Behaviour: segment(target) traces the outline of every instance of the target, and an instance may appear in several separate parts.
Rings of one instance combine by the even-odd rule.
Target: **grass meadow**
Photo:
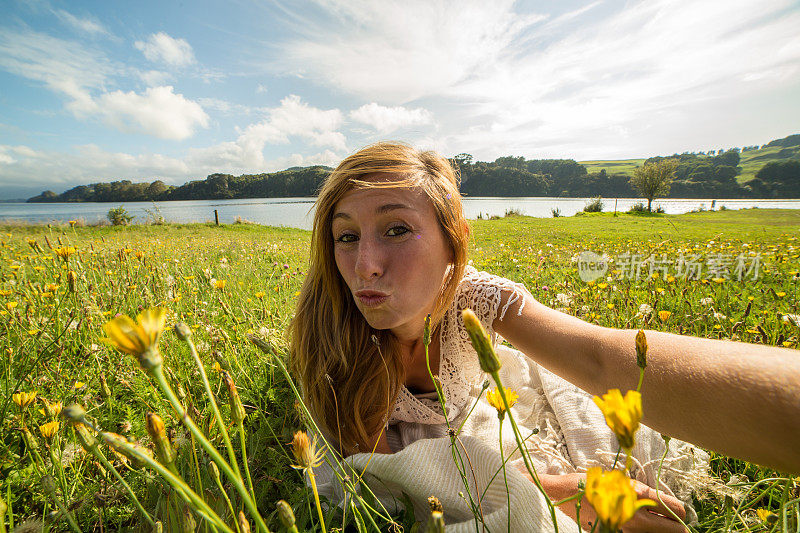
[[[167,308],[167,327],[183,321],[188,326],[239,458],[245,445],[255,502],[269,530],[284,531],[275,503],[282,498],[293,510],[298,530],[321,530],[311,491],[304,486],[289,445],[295,431],[303,428],[301,409],[275,358],[260,351],[246,338],[250,333],[269,340],[279,359],[285,355],[283,335],[306,270],[309,231],[240,224],[219,226],[197,224],[116,227],[44,226],[0,227],[0,494],[6,530],[152,531],[120,479],[128,485],[143,509],[167,531],[210,530],[152,470],[100,443],[107,462],[84,450],[74,426],[57,417],[57,411],[73,402],[83,405],[94,427],[117,433],[149,450],[155,445],[146,428],[146,412],[159,413],[174,451],[174,470],[234,531],[247,530],[234,519],[242,504],[231,484],[217,481],[206,454],[136,360],[104,344],[102,325],[118,314],[134,315],[156,305]],[[798,297],[800,278],[800,211],[753,209],[680,215],[636,216],[604,213],[546,219],[519,217],[472,221],[471,259],[477,268],[524,283],[536,299],[593,323],[622,328],[639,328],[797,348],[800,335]],[[799,479],[712,452],[712,469],[724,491],[698,496],[699,531],[796,531],[800,525]],[[159,342],[169,380],[192,418],[214,446],[226,448],[189,348],[167,329]],[[662,270],[643,269],[637,280],[614,264],[604,276],[589,284],[579,279],[576,258],[584,249],[618,258],[630,254],[663,258]],[[233,378],[244,406],[246,442],[235,438],[227,392],[221,380],[224,371]],[[681,257],[693,256],[708,269],[693,280],[667,264]],[[358,531],[362,526],[334,514],[326,516],[326,526]],[[736,279],[736,258],[752,268],[757,257],[759,272],[743,271],[743,280]],[[12,400],[14,394],[36,392],[36,398],[25,408]],[[377,518],[370,529],[399,530],[390,521]],[[392,518],[409,530],[413,522],[407,515]]]

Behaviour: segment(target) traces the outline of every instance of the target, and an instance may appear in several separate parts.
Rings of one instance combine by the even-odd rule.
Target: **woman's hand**
[[[634,488],[639,499],[646,498],[656,502],[656,507],[640,508],[631,520],[624,525],[622,529],[624,533],[683,533],[687,530],[670,514],[669,509],[682,520],[686,519],[686,514],[683,502],[672,496],[659,492],[663,505],[659,501],[656,490],[638,481],[634,481]],[[556,502],[577,494],[579,481],[586,482],[586,474],[540,475],[539,477],[544,489],[552,501]],[[590,530],[597,517],[595,511],[585,498],[581,499],[580,517],[581,527],[586,530]],[[573,500],[558,506],[563,512],[575,520],[577,515],[575,501]],[[531,477],[525,471],[526,477]]]

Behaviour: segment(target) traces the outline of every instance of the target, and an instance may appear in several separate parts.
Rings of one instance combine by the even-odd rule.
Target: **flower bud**
[[[251,531],[250,525],[243,511],[240,510],[238,516],[238,521],[239,529],[240,533],[250,533]]]
[[[215,481],[219,483],[220,481],[220,473],[218,468],[215,462],[212,460],[213,461],[209,461],[208,468],[208,470],[210,474]]]
[[[73,423],[86,424],[86,412],[81,405],[77,404],[71,404],[62,410],[62,416]]]
[[[295,516],[291,507],[287,502],[283,500],[279,500],[277,503],[277,511],[279,520],[282,526],[287,529],[291,529],[296,523]]]
[[[110,432],[101,432],[100,436],[104,442],[116,451],[131,461],[132,465],[138,468],[143,467],[144,461],[138,455],[144,455],[152,458],[152,452],[148,449],[143,447],[137,443],[128,441],[124,436]]]
[[[150,412],[146,416],[146,427],[147,431],[154,443],[158,460],[163,464],[167,466],[171,465],[176,458],[169,440],[166,434],[164,423],[160,416],[154,413]]]
[[[246,414],[235,384],[227,371],[222,371],[222,377],[228,390],[230,405],[232,419],[237,425],[243,422],[246,416]]]
[[[431,316],[432,315],[428,314],[425,319],[424,326],[423,339],[423,343],[425,347],[429,346],[431,339]]]
[[[36,451],[40,448],[38,442],[36,439],[27,427],[23,427],[22,429],[25,442],[27,447],[32,451]]]
[[[499,371],[502,366],[495,352],[490,339],[474,312],[469,309],[462,310],[462,317],[471,342],[478,355],[480,366],[483,371],[491,374]]]
[[[635,342],[637,360],[637,364],[643,371],[647,365],[646,357],[648,346],[645,334],[643,330],[639,330],[636,335]]]
[[[77,275],[75,271],[69,270],[67,273],[67,279],[68,285],[70,292],[76,292],[77,280]]]
[[[174,325],[174,331],[180,340],[184,341],[188,341],[191,337],[192,333],[190,328],[183,322],[179,322]]]

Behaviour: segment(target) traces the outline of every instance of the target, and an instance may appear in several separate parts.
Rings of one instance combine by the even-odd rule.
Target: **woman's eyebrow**
[[[376,211],[377,214],[382,214],[393,210],[404,209],[412,209],[408,205],[397,203],[392,204],[385,204],[377,208]],[[352,219],[347,213],[343,212],[337,212],[332,217],[332,221],[338,218],[342,218],[348,220]]]

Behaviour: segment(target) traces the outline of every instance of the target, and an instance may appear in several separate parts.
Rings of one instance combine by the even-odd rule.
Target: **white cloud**
[[[207,127],[209,118],[200,104],[173,92],[172,86],[148,87],[144,93],[105,90],[111,76],[119,72],[120,68],[112,65],[102,53],[91,50],[73,42],[34,32],[15,32],[0,28],[0,67],[10,72],[45,84],[50,90],[65,95],[70,99],[64,106],[78,118],[100,117],[106,124],[125,132],[136,132],[155,136],[159,138],[180,140],[191,136],[198,127]],[[157,74],[145,75],[156,82]]]
[[[445,91],[497,61],[522,33],[544,17],[537,15],[525,15],[513,12],[513,0],[490,2],[475,0],[454,3],[443,0],[409,0],[380,2],[340,0],[329,0],[318,4],[325,13],[323,18],[300,18],[293,30],[301,37],[282,44],[280,55],[274,66],[282,72],[291,72],[366,98],[389,102],[402,103]]]
[[[144,81],[147,86],[151,87],[163,85],[172,78],[171,74],[163,71],[155,70],[151,70],[147,71],[139,72],[140,78]]]
[[[759,101],[800,82],[800,12],[792,0],[765,0],[756,4],[748,0],[639,0],[616,4],[595,2],[552,18],[522,14],[520,5],[510,1],[450,3],[445,0],[388,1],[377,4],[364,1],[320,0],[314,9],[295,15],[295,38],[279,44],[280,56],[274,68],[370,101],[404,103],[416,101],[435,111],[441,144],[454,152],[467,149],[486,159],[512,152],[539,157],[637,155],[661,145],[663,151],[705,146],[709,130],[700,128],[704,119],[703,106],[720,108],[715,117],[725,116],[721,108]],[[786,103],[788,113],[800,116],[797,100]],[[739,137],[754,126],[736,125]],[[716,129],[725,140],[732,127]]]
[[[102,54],[91,50],[76,43],[33,31],[15,31],[5,28],[0,28],[0,67],[14,74],[44,83],[49,89],[76,99],[84,98],[89,89],[101,87],[114,69]]]
[[[142,52],[149,61],[156,62],[162,62],[170,66],[177,67],[186,66],[196,62],[192,48],[187,41],[181,38],[176,39],[163,32],[151,34],[146,41],[135,41],[135,47]]]
[[[346,151],[345,138],[341,132],[337,131],[343,120],[341,111],[337,109],[324,110],[313,107],[301,101],[300,96],[290,95],[282,100],[280,106],[266,110],[267,120],[248,125],[235,141],[229,141],[205,148],[191,149],[187,157],[188,164],[193,168],[213,169],[228,168],[230,172],[248,172],[263,168],[267,165],[263,152],[267,144],[288,144],[292,138],[298,138],[320,146],[329,146],[335,150]],[[331,154],[325,161],[329,161],[338,157],[333,151],[325,151]]]
[[[429,124],[433,122],[433,118],[431,113],[425,109],[421,108],[410,109],[402,106],[390,107],[385,107],[373,102],[362,106],[355,110],[351,111],[349,115],[351,119],[371,126],[378,132],[384,134],[406,127]]]
[[[108,124],[121,131],[142,133],[165,139],[181,140],[192,136],[197,126],[208,127],[209,117],[198,103],[187,99],[182,94],[174,94],[172,86],[150,87],[143,93],[116,91],[103,94],[86,106],[78,106],[75,110],[78,115],[86,111],[99,116]]]
[[[268,88],[264,85],[262,84],[258,84],[256,91],[256,94],[264,94],[268,92]]]
[[[53,10],[53,12],[62,22],[75,29],[88,34],[95,35],[106,35],[109,33],[101,23],[91,18],[81,18],[61,9]]]

